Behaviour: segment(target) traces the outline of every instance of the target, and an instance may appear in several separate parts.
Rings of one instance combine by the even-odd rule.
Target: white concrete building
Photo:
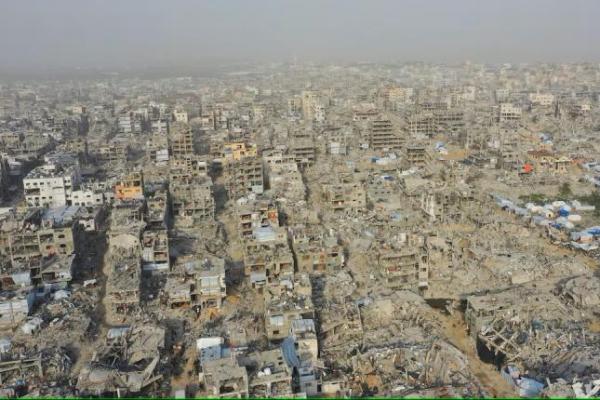
[[[99,190],[95,190],[91,188],[80,188],[82,189],[72,191],[71,196],[71,204],[75,206],[79,206],[88,207],[100,205],[105,202],[105,197],[103,192]]]
[[[545,106],[549,106],[553,104],[555,100],[555,96],[553,94],[547,93],[530,93],[529,96],[529,101],[534,105]]]
[[[188,121],[188,115],[186,111],[182,109],[175,109],[173,112],[173,119],[177,122],[183,122],[187,123]]]
[[[118,128],[120,133],[130,134],[133,130],[133,121],[129,113],[128,113],[120,116],[119,115],[118,122]]]
[[[169,120],[160,118],[161,119],[156,119],[151,121],[151,132],[154,134],[168,134],[169,130],[168,131],[169,127],[168,121]]]
[[[29,206],[57,207],[71,204],[71,196],[74,189],[78,188],[81,181],[79,167],[78,165],[66,166],[61,166],[50,164],[46,164],[32,170],[23,180],[26,201]]]
[[[521,119],[522,112],[521,108],[510,103],[501,103],[499,109],[499,113],[498,117],[500,122],[507,121],[512,121]]]

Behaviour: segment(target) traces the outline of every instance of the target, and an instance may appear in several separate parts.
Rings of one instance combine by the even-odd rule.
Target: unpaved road
[[[479,358],[474,340],[468,335],[466,326],[460,313],[456,312],[453,316],[440,313],[440,318],[443,330],[451,344],[455,346],[463,352],[469,361],[470,370],[479,380],[482,385],[493,397],[510,398],[518,397],[518,395],[508,383],[501,377],[500,373],[493,365],[482,362]]]

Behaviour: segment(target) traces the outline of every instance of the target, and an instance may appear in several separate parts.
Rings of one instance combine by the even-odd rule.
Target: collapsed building
[[[545,396],[592,397],[600,393],[597,260],[599,236],[596,189],[600,182],[594,135],[598,120],[597,65],[432,65],[423,63],[323,66],[294,64],[220,75],[219,79],[191,77],[152,80],[111,77],[109,81],[5,85],[0,89],[0,214],[0,394],[4,396],[315,397],[530,397]]]
[[[314,319],[314,310],[311,298],[312,294],[312,289],[308,275],[304,274],[299,274],[295,276],[282,277],[278,281],[267,285],[264,293],[266,313],[265,314],[265,326],[268,339],[272,341],[281,340],[288,336],[290,331],[291,325],[293,320]]]
[[[95,352],[91,361],[81,369],[77,382],[77,388],[80,394],[87,396],[115,395],[119,396],[140,393],[150,385],[161,380],[163,376],[158,371],[159,361],[165,348],[165,332],[162,328],[150,325],[140,326],[136,325],[112,328],[108,331],[104,345]]]
[[[179,307],[193,307],[198,306],[200,310],[219,309],[226,295],[225,268],[225,260],[214,257],[207,257],[203,259],[188,259],[180,260],[180,264],[176,266],[168,278],[164,290],[167,304],[172,308]]]

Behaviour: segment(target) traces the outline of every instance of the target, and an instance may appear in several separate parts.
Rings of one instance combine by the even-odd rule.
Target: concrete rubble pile
[[[299,397],[596,397],[600,395],[600,282],[598,270],[600,235],[600,146],[596,141],[600,122],[600,71],[596,64],[455,64],[393,63],[340,65],[284,64],[233,66],[208,77],[137,77],[113,75],[84,80],[8,83],[0,85],[0,394],[4,397]]]
[[[152,383],[162,379],[162,374],[155,374],[165,343],[165,333],[162,328],[147,326],[128,326],[119,328],[112,328],[108,332],[104,346],[95,351],[90,363],[82,368],[77,381],[77,388],[80,394],[88,395],[119,394],[138,393]]]

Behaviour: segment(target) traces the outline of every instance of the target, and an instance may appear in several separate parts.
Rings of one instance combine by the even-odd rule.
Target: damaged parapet
[[[202,371],[199,377],[201,382],[204,386],[208,395],[212,397],[223,398],[245,398],[249,396],[248,377],[246,369],[238,364],[235,358],[229,357],[210,360],[202,363]]]
[[[170,188],[173,213],[175,225],[179,227],[191,227],[198,223],[214,220],[215,204],[213,193],[213,184],[211,177],[199,177],[188,183],[173,183]]]
[[[362,210],[366,208],[366,191],[362,182],[358,181],[353,173],[342,173],[335,176],[334,182],[322,184],[323,198],[329,208],[335,212],[342,212],[352,210]]]
[[[113,313],[120,314],[127,314],[138,309],[140,302],[141,268],[141,260],[137,253],[132,255],[123,257],[117,256],[110,257],[109,261],[111,265],[108,276],[106,287],[106,296],[108,305]]]
[[[264,190],[264,175],[262,159],[259,157],[247,157],[238,161],[234,161],[226,165],[225,169],[226,183],[229,199],[238,199],[253,194],[262,194]]]
[[[422,292],[428,288],[429,269],[427,252],[425,246],[424,237],[416,234],[402,234],[396,242],[383,244],[380,248],[376,250],[376,257],[380,271],[384,277],[388,287],[398,289],[404,289]]]
[[[166,229],[168,225],[168,192],[163,189],[157,189],[147,200],[147,206],[146,219],[147,227],[151,229]]]
[[[168,277],[164,291],[166,295],[167,304],[172,308],[179,307],[200,306],[201,309],[221,308],[222,302],[226,295],[225,268],[225,260],[211,256],[207,256],[202,259],[185,259],[175,267],[173,273]]]
[[[254,234],[254,230],[258,228],[271,226],[274,227],[279,227],[279,213],[276,205],[269,200],[258,200],[238,205],[237,210],[239,225],[238,230],[241,238],[250,238]]]
[[[274,228],[269,226],[255,229],[252,237],[244,240],[244,269],[246,277],[250,278],[251,285],[254,287],[261,287],[279,277],[293,273],[294,269],[294,263],[293,254],[288,245],[287,240],[287,235],[284,228]]]
[[[168,136],[161,133],[157,134],[152,134],[149,138],[146,143],[146,154],[149,160],[157,165],[163,165],[169,161],[169,149]]]
[[[290,234],[292,241],[292,248],[296,258],[297,268],[298,272],[311,273],[332,273],[342,268],[345,264],[344,249],[338,242],[338,238],[330,232],[321,232],[317,226],[308,226],[298,225],[290,228]]]
[[[24,193],[27,204],[32,207],[55,207],[64,206],[71,203],[71,195],[74,190],[78,188],[81,181],[81,175],[78,161],[72,156],[68,154],[56,154],[55,157],[47,158],[47,163],[31,170],[27,176],[23,179]]]
[[[402,147],[402,138],[397,132],[391,120],[379,119],[371,121],[369,125],[369,147],[375,151],[379,151],[383,150],[387,151],[392,150],[400,150]]]
[[[168,233],[166,229],[160,230],[145,230],[142,236],[142,269],[146,272],[162,272],[170,270],[170,258]]]
[[[197,300],[202,309],[213,308],[220,308],[223,300],[226,296],[225,271],[225,260],[214,257],[206,257],[204,259],[189,263],[185,263],[186,274],[194,276],[196,281],[195,290],[192,294]]]
[[[215,144],[211,150],[211,154],[215,157],[216,162],[224,166],[230,163],[239,161],[248,157],[253,158],[257,156],[257,145],[253,143],[249,143],[241,141],[235,141],[233,142],[228,142]]]
[[[159,327],[146,324],[142,326],[132,326],[111,328],[108,332],[105,344],[95,352],[91,362],[82,368],[77,381],[77,388],[82,395],[89,396],[117,395],[119,397],[123,395],[140,393],[151,384],[162,379],[162,375],[155,372],[159,363],[160,358],[165,346],[165,330]]]
[[[115,198],[119,200],[144,200],[144,183],[143,174],[140,170],[126,174],[115,184]]]
[[[265,325],[267,333],[267,338],[272,341],[281,340],[288,336],[294,320],[309,319],[314,319],[314,307],[311,299],[312,293],[312,287],[309,278],[307,274],[298,274],[294,277],[290,276],[279,279],[279,281],[275,283],[267,285],[265,292]]]
[[[209,172],[209,164],[205,157],[196,155],[186,155],[179,158],[170,160],[169,165],[169,180],[171,184],[193,184],[196,180],[207,177]]]
[[[131,254],[135,252],[139,253],[141,249],[141,239],[147,223],[143,222],[143,203],[138,201],[130,201],[128,202],[116,202],[113,207],[110,218],[110,228],[108,232],[108,239],[109,251],[119,253],[123,253]]]
[[[252,353],[246,357],[240,358],[239,362],[246,367],[248,376],[249,397],[285,397],[292,396],[294,392],[292,384],[293,374],[292,368],[285,362],[284,355],[281,349],[274,349],[274,350]]]
[[[66,256],[75,252],[76,248],[75,237],[79,227],[77,220],[81,214],[81,208],[72,206],[64,206],[50,209],[29,209],[26,214],[9,215],[1,224],[0,233],[0,252],[8,255],[13,262],[21,261],[39,257],[50,257],[54,255]]]

